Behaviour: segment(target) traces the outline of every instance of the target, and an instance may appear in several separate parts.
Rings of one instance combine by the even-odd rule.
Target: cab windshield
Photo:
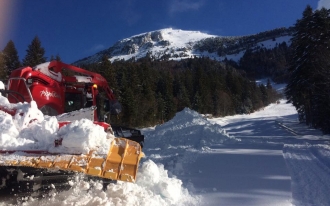
[[[71,112],[83,108],[83,93],[66,92],[65,95],[65,112]]]

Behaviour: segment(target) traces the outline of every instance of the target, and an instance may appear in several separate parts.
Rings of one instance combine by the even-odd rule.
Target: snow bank
[[[163,148],[168,147],[172,145],[180,145],[191,146],[195,148],[200,148],[218,143],[220,144],[229,141],[237,141],[231,137],[222,129],[220,125],[213,124],[202,116],[202,115],[186,107],[184,110],[176,114],[173,119],[163,124],[156,127],[154,131],[148,132],[146,134],[146,145],[150,144],[152,146],[157,146],[152,144],[155,143]]]
[[[91,121],[86,119],[82,119],[78,121],[77,120],[63,127],[58,131],[58,135],[63,138],[61,148],[69,149],[70,153],[85,153],[83,154],[89,153],[90,150],[94,150],[101,154],[107,154],[112,140],[115,138],[111,135],[105,132],[103,127],[96,125]]]
[[[78,153],[87,154],[90,150],[94,150],[99,154],[107,154],[109,147],[114,136],[110,135],[105,132],[103,127],[93,124],[92,121],[85,119],[80,120],[59,128],[58,120],[54,117],[45,117],[37,107],[37,102],[12,104],[8,102],[8,99],[0,95],[0,105],[8,112],[14,114],[13,116],[5,112],[0,110],[0,150],[40,150],[59,153]],[[54,140],[62,138],[62,146],[55,147]]]
[[[222,144],[226,142],[236,142],[237,139],[230,137],[220,125],[214,124],[195,111],[187,108],[177,113],[173,119],[161,125],[156,126],[154,129],[144,130],[145,140],[144,152],[146,156],[159,164],[163,164],[168,171],[169,175],[174,177],[188,174],[190,172],[185,169],[185,165],[195,161],[198,153],[210,151],[210,145]],[[189,184],[183,185],[193,191],[194,187],[188,183]]]

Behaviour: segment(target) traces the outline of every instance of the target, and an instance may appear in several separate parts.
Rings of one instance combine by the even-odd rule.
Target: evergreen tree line
[[[256,47],[258,42],[260,42],[271,39],[275,40],[276,38],[281,37],[286,35],[290,35],[294,32],[294,28],[290,27],[291,28],[278,28],[271,30],[252,35],[245,36],[227,37],[212,37],[203,39],[199,41],[194,45],[194,49],[202,51],[207,51],[211,53],[216,52],[219,56],[223,56],[232,54],[236,54],[249,48]]]
[[[293,103],[298,112],[299,120],[314,128],[319,128],[325,133],[330,133],[330,105],[330,35],[330,10],[322,9],[314,11],[310,6],[307,6],[303,13],[303,17],[295,23],[296,31],[292,39],[292,59],[289,69],[290,75],[285,94],[286,94],[288,101]]]
[[[266,77],[271,78],[274,82],[281,83],[286,83],[288,80],[288,70],[290,59],[290,55],[292,51],[291,47],[284,42],[283,43],[277,44],[274,48],[270,49],[262,48],[258,47],[253,49],[247,49],[242,57],[239,61],[237,67],[247,72],[249,77],[257,79]]]
[[[47,57],[45,57],[45,49],[42,47],[40,39],[36,35],[29,46],[28,47],[26,51],[26,55],[21,62],[19,58],[17,50],[13,41],[11,40],[6,44],[5,48],[1,51],[0,52],[0,80],[6,81],[11,71],[18,68],[22,66],[34,66],[47,61]],[[54,58],[53,54],[49,59],[50,61],[55,59],[60,61],[60,56],[58,55],[57,54]]]
[[[117,124],[136,127],[153,125],[167,121],[173,117],[175,113],[187,107],[204,114],[211,114],[214,116],[221,116],[239,114],[243,113],[247,114],[259,109],[275,101],[279,98],[278,94],[273,90],[269,81],[266,85],[257,85],[254,81],[250,81],[245,74],[236,69],[229,64],[223,63],[207,58],[194,58],[177,61],[164,61],[152,60],[149,56],[135,61],[118,61],[111,64],[105,55],[102,62],[97,64],[81,65],[80,66],[101,74],[109,81],[109,85],[113,90],[123,107],[123,111],[118,118],[112,118],[111,122]]]
[[[259,34],[242,37],[216,37],[203,39],[196,44],[195,48],[202,51],[206,50],[209,52],[213,52],[217,51],[218,55],[222,56],[230,54],[238,53],[245,49],[244,54],[238,62],[233,61],[226,58],[223,61],[228,64],[232,65],[234,67],[245,71],[249,78],[255,79],[264,78],[270,78],[277,83],[287,83],[289,77],[288,70],[290,63],[292,49],[291,45],[287,45],[286,42],[278,43],[272,48],[268,49],[257,45],[256,42],[272,39],[274,42],[277,37],[281,37],[284,35],[291,35],[295,32],[295,27],[291,27],[289,28],[281,28],[259,33]]]

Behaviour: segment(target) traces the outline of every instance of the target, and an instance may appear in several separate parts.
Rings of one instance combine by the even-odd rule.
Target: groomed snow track
[[[303,205],[310,206],[314,205],[323,206],[329,205],[328,199],[330,188],[330,147],[323,145],[315,145],[306,144],[302,145],[285,145],[283,149],[283,154],[289,171],[291,175],[291,181],[293,205]]]

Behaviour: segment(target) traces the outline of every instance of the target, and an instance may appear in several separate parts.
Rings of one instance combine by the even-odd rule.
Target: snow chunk
[[[50,62],[46,62],[41,64],[40,64],[34,67],[34,68],[32,69],[37,70],[49,77],[57,81],[61,82],[62,80],[62,76],[61,72],[55,72],[48,69]]]
[[[14,122],[19,130],[21,130],[28,127],[29,125],[30,124],[35,121],[38,122],[42,122],[44,119],[44,117],[42,113],[37,107],[37,105],[35,101],[31,101],[30,104],[27,103],[16,106],[16,113],[14,117]]]
[[[57,132],[59,128],[58,122],[56,118],[57,117],[50,117],[47,121],[43,121],[39,123],[32,125],[29,127],[22,130],[21,129],[20,136],[22,138],[29,139],[35,142],[35,147],[39,148],[37,149],[42,149],[47,150],[52,147],[53,147],[55,139],[57,139]]]
[[[18,137],[19,132],[15,126],[14,125],[11,115],[8,114],[2,111],[0,111],[0,131],[1,129],[0,138],[0,145],[3,147],[14,147],[18,145],[20,145],[19,144],[16,139],[17,135]]]
[[[0,82],[0,89],[5,89],[5,86],[3,82],[1,80]],[[0,93],[0,95],[1,95],[1,94]]]
[[[62,147],[69,148],[70,152],[77,153],[88,153],[92,150],[97,150],[97,153],[102,154],[107,154],[111,141],[107,138],[107,134],[102,126],[96,125],[91,121],[87,119],[82,119],[78,121],[78,120],[72,122],[72,123],[62,127],[57,134],[63,138],[62,143]]]
[[[142,174],[140,174],[138,180],[137,179],[137,184],[151,189],[154,193],[159,194],[160,194],[167,200],[172,204],[174,204],[179,201],[180,198],[182,198],[183,194],[188,192],[182,189],[182,181],[178,179],[174,178],[169,178],[167,172],[167,170],[165,170],[163,165],[161,165],[157,166],[153,161],[149,160],[142,164],[141,171]]]

